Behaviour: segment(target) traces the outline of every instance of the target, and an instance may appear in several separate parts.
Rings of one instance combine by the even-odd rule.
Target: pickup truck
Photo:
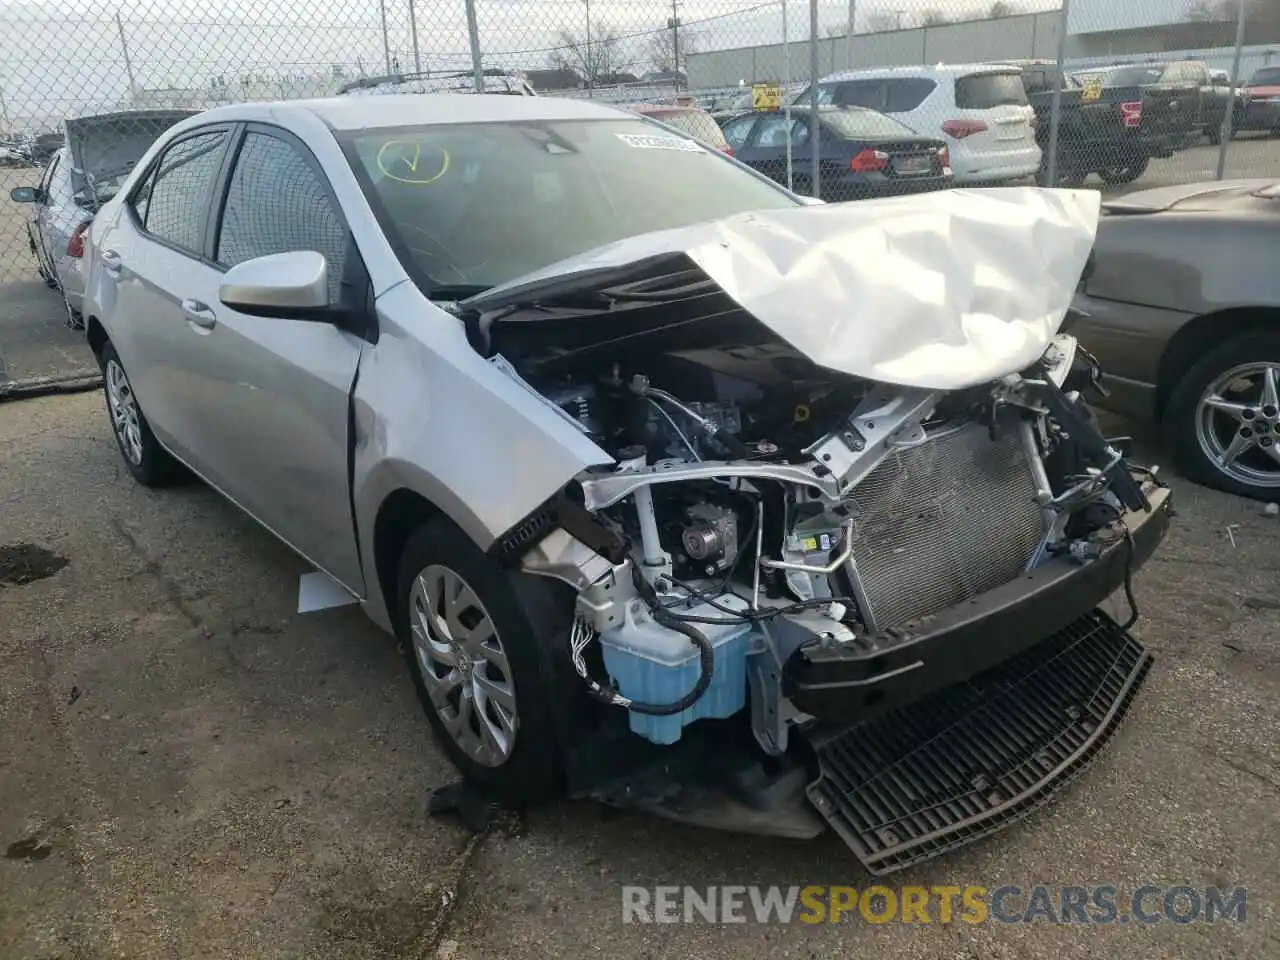
[[[1244,102],[1244,113],[1239,129],[1243,130],[1280,132],[1280,66],[1266,66],[1256,70],[1242,90]]]
[[[1060,86],[1061,109],[1055,178],[1060,185],[1078,185],[1092,172],[1111,184],[1130,183],[1142,175],[1152,157],[1170,157],[1176,147],[1195,135],[1188,120],[1181,115],[1175,95],[1166,89],[1114,81],[1127,78],[1089,74],[1063,75],[1053,61],[1016,60],[1010,62],[1021,69],[1029,102],[1035,111],[1037,140],[1044,156],[1041,179],[1046,177],[1054,90]]]
[[[1232,87],[1225,71],[1212,71],[1200,60],[1175,60],[1122,64],[1074,71],[1072,77],[1082,84],[1094,77],[1101,77],[1104,86],[1134,85],[1159,92],[1168,99],[1171,110],[1177,113],[1186,136],[1175,144],[1175,148],[1192,145],[1202,134],[1215,144],[1219,142],[1222,122],[1229,106],[1235,110],[1234,120],[1242,119],[1243,99]]]

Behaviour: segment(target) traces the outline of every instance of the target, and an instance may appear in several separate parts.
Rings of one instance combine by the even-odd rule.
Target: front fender
[[[390,289],[377,300],[379,338],[365,349],[353,395],[355,434],[352,468],[353,502],[371,609],[379,609],[374,546],[375,520],[385,499],[400,488],[415,492],[447,516],[483,549],[549,499],[587,467],[614,463],[611,457],[507,375],[479,356],[467,341],[461,321],[429,301],[409,282]]]

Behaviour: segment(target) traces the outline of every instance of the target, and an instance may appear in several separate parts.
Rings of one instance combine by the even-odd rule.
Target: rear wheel
[[[106,402],[117,444],[126,466],[137,481],[147,487],[158,487],[170,484],[182,475],[181,465],[162,447],[152,432],[133,392],[129,379],[113,346],[109,342],[104,345],[100,357]]]
[[[1271,500],[1280,498],[1280,334],[1269,332],[1242,335],[1219,346],[1194,365],[1180,380],[1171,393],[1164,419],[1166,441],[1181,471],[1192,481],[1242,496]]]
[[[1144,174],[1149,164],[1149,158],[1143,158],[1133,160],[1121,165],[1104,168],[1098,171],[1099,177],[1106,183],[1114,185],[1132,183]]]
[[[560,594],[552,581],[509,573],[483,553],[465,533],[445,518],[437,518],[420,527],[407,542],[399,564],[397,632],[423,708],[443,749],[464,777],[490,797],[512,803],[531,803],[554,796],[562,786],[563,768],[552,705],[561,702],[551,658],[561,654],[566,661],[572,603]]]

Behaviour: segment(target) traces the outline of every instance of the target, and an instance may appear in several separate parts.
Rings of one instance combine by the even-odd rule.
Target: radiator
[[[848,570],[869,627],[877,629],[900,625],[947,608],[1014,579],[1022,572],[1043,534],[1042,514],[1035,501],[1035,489],[1026,456],[1016,434],[1009,430],[993,442],[986,427],[975,424],[940,429],[921,445],[892,452],[854,489],[848,500],[854,519],[852,554]]]

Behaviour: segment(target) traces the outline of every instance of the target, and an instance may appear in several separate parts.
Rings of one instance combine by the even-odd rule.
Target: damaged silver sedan
[[[1101,371],[1071,337],[1057,332],[1094,240],[1097,194],[1029,188],[960,191],[835,206],[809,205],[733,161],[656,124],[594,103],[443,95],[224,107],[184,122],[159,142],[93,224],[86,312],[89,339],[104,368],[108,407],[127,468],[150,486],[193,471],[261,522],[399,635],[428,719],[467,783],[491,798],[526,804],[566,792],[713,827],[805,838],[832,828],[873,872],[895,870],[997,829],[1042,803],[1092,759],[1125,713],[1151,661],[1126,628],[1097,608],[1154,552],[1171,516],[1168,489],[1097,432],[1084,401]]]

